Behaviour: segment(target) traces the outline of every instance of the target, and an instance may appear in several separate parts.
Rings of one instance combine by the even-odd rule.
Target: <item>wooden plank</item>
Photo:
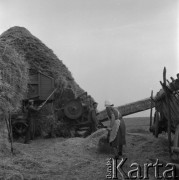
[[[147,110],[151,108],[151,99],[149,98],[142,100],[128,104],[121,106],[118,107],[118,109],[121,113],[123,117],[124,116],[132,114],[143,111]]]
[[[153,117],[152,119],[153,111],[153,101],[151,100],[151,104],[150,113],[150,127],[152,127],[152,123]],[[152,100],[153,98],[153,89],[151,92],[151,98]]]
[[[47,99],[47,97],[51,94],[54,89],[54,85],[53,81],[54,81],[53,79],[48,77],[49,76],[43,76],[45,75],[41,74],[40,79],[41,80],[40,83],[40,99],[43,100]],[[54,98],[54,93],[50,98],[49,100],[53,100]]]
[[[38,84],[38,74],[33,74],[29,76],[29,84]]]
[[[164,66],[163,75],[163,84],[161,83],[162,86],[165,93],[165,96],[167,104],[167,108],[168,112],[167,111],[168,115],[168,130],[167,128],[168,136],[168,142],[170,157],[171,155],[171,113],[170,98],[170,93],[166,85],[166,69]]]
[[[116,107],[120,112],[123,115],[121,116],[125,116],[139,112],[147,110],[154,106],[154,103],[152,103],[153,105],[151,105],[151,98],[150,97],[139,101],[138,101],[124,105]],[[102,110],[104,111],[99,112],[98,119],[99,121],[103,122],[107,120],[108,120],[106,110]]]

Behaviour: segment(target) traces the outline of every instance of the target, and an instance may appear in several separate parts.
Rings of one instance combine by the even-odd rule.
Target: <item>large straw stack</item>
[[[14,48],[2,41],[0,41],[0,156],[3,156],[10,151],[10,145],[8,142],[8,132],[6,127],[5,118],[6,117],[13,112],[15,112],[19,110],[21,106],[21,99],[22,101],[24,95],[27,90],[28,74],[28,64],[25,62],[23,57],[18,54]]]
[[[14,111],[17,111],[20,107],[21,101],[27,89],[28,75],[28,64],[25,62],[23,57],[18,54],[12,47],[8,45],[4,42],[0,41],[0,92],[1,90],[0,99],[0,112],[2,113],[6,113]]]
[[[2,41],[9,45],[11,45],[18,53],[23,55],[25,59],[25,61],[29,63],[30,67],[30,68],[44,72],[55,78],[56,84],[57,85],[59,84],[59,80],[63,79],[65,86],[65,87],[69,85],[71,86],[76,96],[77,95],[78,95],[83,92],[83,91],[75,81],[71,73],[61,60],[55,55],[51,49],[50,49],[37,38],[31,34],[28,30],[22,27],[12,27],[3,33],[0,37],[0,41]]]
[[[20,55],[24,57],[25,62],[29,64],[29,68],[39,71],[43,72],[47,74],[55,79],[55,86],[58,90],[55,93],[55,104],[54,102],[55,108],[53,109],[58,109],[62,107],[64,103],[63,100],[65,97],[63,96],[69,96],[68,93],[69,87],[73,91],[75,98],[79,95],[84,92],[75,81],[71,73],[61,60],[55,55],[51,49],[50,49],[37,38],[32,35],[28,30],[22,27],[13,27],[4,32],[0,37],[0,42],[3,42],[5,45],[13,47],[18,54],[15,56]],[[43,133],[45,134],[49,132],[45,127],[55,126],[51,124],[53,117],[55,120],[55,116],[50,113],[53,113],[50,107],[46,104],[41,111],[42,118],[38,118],[37,122],[38,122],[37,128],[39,132],[37,132],[38,135]],[[21,64],[22,61],[19,57],[17,61],[13,60],[15,65],[17,66]],[[16,99],[21,99],[21,93],[19,93]],[[11,102],[12,106],[19,106],[13,103],[16,101]],[[19,76],[18,71],[15,77]],[[24,87],[25,89],[25,84],[21,83]],[[43,127],[44,123],[47,126]],[[42,117],[45,116],[46,118]],[[8,103],[8,101],[5,102]]]

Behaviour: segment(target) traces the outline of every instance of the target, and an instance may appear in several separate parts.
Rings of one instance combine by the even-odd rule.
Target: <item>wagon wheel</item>
[[[158,111],[156,111],[154,117],[154,130],[153,135],[157,138],[158,138],[159,132],[159,127],[160,115]]]
[[[69,102],[64,106],[64,112],[66,116],[70,119],[74,120],[80,118],[83,112],[83,107],[80,101],[78,100],[73,100]]]

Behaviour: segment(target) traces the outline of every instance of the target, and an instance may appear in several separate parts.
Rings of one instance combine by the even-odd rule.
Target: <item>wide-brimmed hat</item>
[[[105,107],[115,106],[113,105],[115,104],[112,104],[109,100],[105,100]]]

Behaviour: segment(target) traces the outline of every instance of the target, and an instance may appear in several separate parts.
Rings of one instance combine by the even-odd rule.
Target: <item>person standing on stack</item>
[[[108,129],[110,134],[109,135],[109,142],[111,146],[112,146],[114,150],[115,158],[122,155],[123,145],[127,144],[126,143],[126,128],[125,123],[120,112],[119,112],[117,108],[115,108],[113,104],[109,101],[105,101],[105,105],[108,117],[108,118],[110,121],[110,127]]]

